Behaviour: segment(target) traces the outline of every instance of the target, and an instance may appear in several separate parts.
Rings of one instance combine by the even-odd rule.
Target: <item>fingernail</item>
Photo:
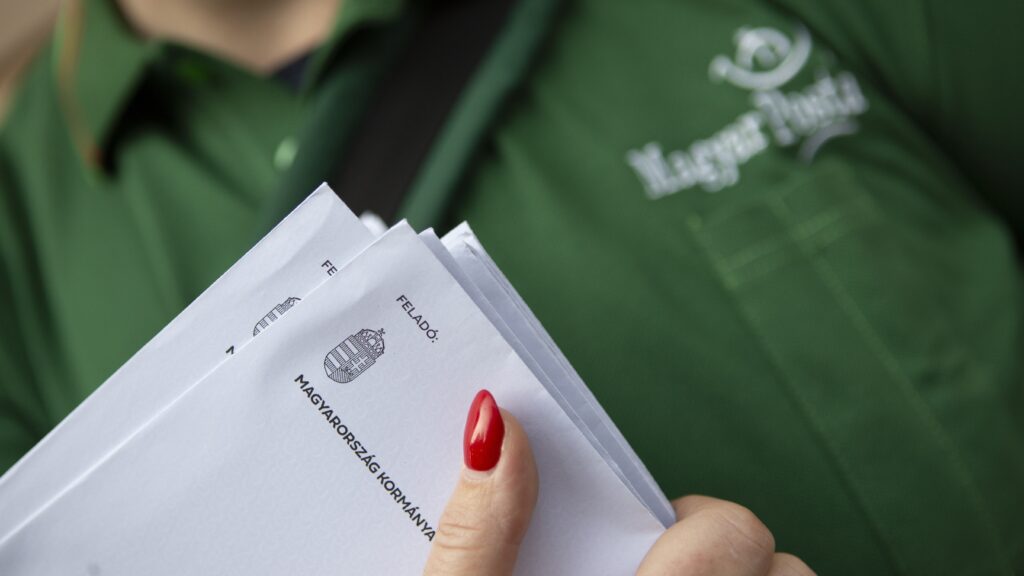
[[[486,471],[492,469],[497,463],[500,457],[502,444],[505,430],[503,420],[499,409],[491,393],[486,390],[481,390],[476,395],[471,405],[467,418],[464,435],[464,462],[468,468],[478,471]]]

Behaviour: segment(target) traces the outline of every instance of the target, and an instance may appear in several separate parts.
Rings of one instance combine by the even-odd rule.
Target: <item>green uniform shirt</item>
[[[1023,7],[1008,2],[952,6],[919,2],[568,0],[522,0],[454,111],[406,198],[404,213],[418,227],[468,220],[670,496],[703,492],[748,505],[773,530],[779,549],[797,553],[822,574],[1024,574],[1024,309],[1019,238],[1023,237],[1021,69]],[[34,67],[0,139],[0,456],[8,466],[235,260],[270,223],[321,179],[325,142],[357,119],[402,27],[414,26],[396,2],[345,0],[336,34],[319,53],[301,93],[179,47],[143,43],[132,36],[105,2],[91,0],[80,15],[70,3],[53,48]]]

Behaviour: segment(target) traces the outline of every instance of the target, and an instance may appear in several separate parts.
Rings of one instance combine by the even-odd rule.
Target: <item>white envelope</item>
[[[662,523],[627,487],[445,269],[406,225],[400,225],[384,236],[237,354],[159,414],[153,421],[66,490],[0,545],[0,574],[104,574],[417,574],[431,544],[429,538],[453,485],[461,459],[460,434],[468,404],[479,387],[491,388],[500,404],[518,415],[532,439],[541,479],[540,501],[517,566],[522,574],[630,574],[664,528]]]
[[[372,236],[328,186],[322,185],[137,353],[15,465],[0,478],[0,538],[7,535],[66,486],[198,380],[247,344],[251,339],[296,304],[371,242]]]
[[[667,528],[676,521],[673,508],[642,462],[522,299],[490,258],[468,224],[462,223],[440,240],[430,230],[420,234],[421,238],[478,305],[482,311],[524,361],[539,380],[620,478]]]

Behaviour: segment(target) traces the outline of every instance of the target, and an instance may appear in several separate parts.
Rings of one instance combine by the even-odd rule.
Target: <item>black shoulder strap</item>
[[[394,219],[405,195],[463,88],[471,77],[500,30],[515,0],[443,0],[432,3],[390,70],[385,74],[346,148],[347,152],[331,169],[327,182],[357,215],[369,209],[390,223]]]

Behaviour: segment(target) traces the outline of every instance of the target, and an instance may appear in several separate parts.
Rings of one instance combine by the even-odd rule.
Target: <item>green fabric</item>
[[[554,22],[555,1],[524,0],[467,89],[409,193],[404,212],[417,226],[445,227],[466,218],[671,497],[700,492],[741,502],[767,522],[782,550],[797,553],[822,574],[1024,574],[1024,294],[1019,239],[1024,237],[1024,204],[1020,193],[1023,114],[1016,101],[1024,86],[1017,59],[1024,42],[1016,30],[1024,5],[820,0],[722,0],[718,2],[567,0]],[[402,3],[347,0],[335,35],[318,55],[302,94],[183,48],[137,41],[100,1],[87,6],[74,91],[58,91],[75,26],[64,21],[56,47],[32,70],[0,141],[0,466],[8,466],[242,253],[259,231],[322,178],[415,18],[401,17]],[[284,141],[299,152],[291,169],[279,147]],[[362,39],[351,32],[371,23],[381,32]]]
[[[411,187],[401,212],[415,226],[425,227],[438,221],[450,204],[452,195],[463,172],[486,137],[499,112],[522,81],[524,76],[533,62],[561,7],[561,2],[549,0],[519,0],[507,19],[505,28],[494,41],[478,71],[464,88],[456,105]]]
[[[298,138],[303,153],[298,155],[292,168],[285,173],[276,186],[277,191],[264,208],[257,236],[262,236],[314,189],[331,175],[336,162],[347,152],[350,137],[383,74],[387,72],[388,66],[400,52],[420,15],[417,5],[413,4],[401,14],[395,14],[387,30],[354,38],[346,48],[346,57],[320,67],[325,78],[320,88],[310,99],[306,120]]]
[[[1024,572],[1024,364],[1024,316],[1020,261],[1011,226],[1020,234],[1020,141],[1012,137],[1024,127],[1017,96],[1024,88],[1015,58],[1024,46],[1012,29],[1024,10],[1006,5],[967,14],[917,3],[761,2],[673,3],[572,2],[550,49],[471,166],[441,228],[466,218],[669,494],[708,493],[749,505],[775,533],[780,549],[797,552],[822,574],[987,574]],[[787,119],[793,142],[776,133],[754,92],[714,76],[711,64],[719,54],[736,63],[735,38],[741,27],[776,29],[794,43],[800,21],[810,30],[814,48],[797,75],[777,88],[786,95],[806,90],[824,77],[855,78],[867,110],[846,110],[854,133],[827,141],[809,161],[801,157],[801,148],[821,132],[814,109]],[[628,155],[653,142],[663,151],[662,177],[677,180],[648,194]],[[670,168],[673,151],[689,151],[692,186]],[[747,126],[756,127],[713,138],[729,125]],[[737,168],[732,162],[764,145]]]
[[[64,6],[53,46],[32,66],[0,137],[0,319],[0,469],[6,469],[252,245],[283,172],[289,168],[306,117],[332,75],[345,74],[346,40],[361,27],[384,23],[399,13],[404,0],[351,0],[340,13],[335,33],[314,57],[303,92],[297,94],[275,79],[258,77],[209,56],[169,43],[145,42],[132,34],[110,2],[90,0],[81,13],[77,2]],[[355,69],[351,73],[355,82],[364,71]]]

